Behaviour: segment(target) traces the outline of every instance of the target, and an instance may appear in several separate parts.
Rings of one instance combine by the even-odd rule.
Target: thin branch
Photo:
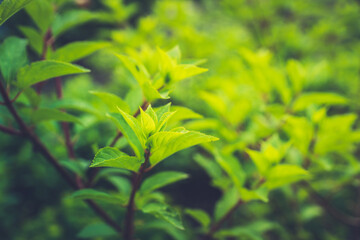
[[[131,240],[133,239],[134,229],[134,222],[135,202],[135,197],[137,190],[138,190],[141,183],[142,178],[146,168],[149,163],[150,151],[146,149],[145,152],[145,160],[143,164],[141,166],[138,172],[134,176],[132,187],[132,189],[128,204],[125,218],[124,231],[124,235],[123,235],[125,240]]]
[[[208,240],[212,239],[213,236],[215,232],[219,230],[219,229],[232,215],[238,208],[239,207],[245,203],[241,200],[239,200],[222,218],[214,224],[213,224],[208,233],[204,236],[203,240]]]
[[[328,201],[315,191],[309,183],[303,181],[300,184],[308,193],[311,199],[324,209],[326,213],[330,214],[332,216],[336,219],[345,224],[351,226],[360,227],[360,217],[356,217],[350,216],[340,211],[332,206]]]
[[[59,164],[57,159],[53,156],[47,148],[25,123],[19,115],[8,96],[8,95],[1,81],[0,82],[0,93],[2,96],[5,104],[11,114],[14,118],[18,125],[23,135],[27,137],[31,141],[34,146],[44,157],[56,170],[68,183],[73,189],[78,190],[81,188],[68,172]],[[101,217],[107,224],[113,227],[116,231],[120,233],[121,229],[114,220],[112,220],[110,216],[99,206],[95,202],[91,200],[84,201],[93,209],[95,213]]]
[[[11,128],[1,125],[0,126],[0,131],[8,134],[14,135],[18,135],[19,136],[23,134],[18,130]]]

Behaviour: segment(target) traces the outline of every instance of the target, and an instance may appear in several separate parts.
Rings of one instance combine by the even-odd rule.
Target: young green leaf
[[[111,167],[127,169],[132,171],[137,172],[140,167],[141,163],[136,157],[133,157],[126,154],[122,152],[116,148],[110,147],[106,147],[101,149],[100,149],[96,154],[90,166],[91,167]]]
[[[110,46],[110,44],[105,42],[96,42],[85,41],[81,42],[76,42],[70,43],[62,47],[57,49],[54,53],[50,54],[49,59],[66,62],[73,62],[81,59],[88,56],[97,51],[106,47]]]
[[[126,102],[116,95],[111,93],[105,92],[94,91],[90,91],[90,93],[98,97],[109,107],[109,111],[112,112],[118,112],[118,110],[119,108],[125,112],[128,113],[130,112],[130,108],[128,104]]]
[[[78,118],[74,116],[64,112],[60,110],[47,108],[43,108],[41,109],[37,109],[32,115],[32,120],[35,122],[46,121],[53,120],[67,122],[73,122],[81,124],[81,122]]]
[[[141,109],[143,108],[140,108],[140,119],[141,127],[144,132],[146,137],[147,137],[152,134],[155,130],[155,123],[152,117],[148,114]]]
[[[145,143],[145,137],[140,126],[140,124],[137,119],[136,119],[130,115],[119,109],[119,113],[110,113],[109,116],[114,120],[120,131],[121,131],[128,141],[130,145],[134,151],[137,157],[142,160],[144,159]]]
[[[179,151],[189,147],[203,143],[219,140],[217,138],[197,132],[193,131],[188,131],[184,130],[186,131],[176,132],[169,131],[165,132],[159,132],[154,134],[148,139],[147,144],[151,149],[150,164],[155,165],[164,159],[173,154]]]
[[[24,67],[19,70],[17,76],[17,83],[19,88],[25,88],[42,81],[56,77],[68,75],[72,74],[85,73],[89,72],[90,70],[84,68],[79,66],[68,63],[58,61],[48,60],[35,62],[30,65]]]
[[[0,5],[0,26],[9,18],[14,14],[20,10],[33,0],[3,0]]]
[[[163,171],[165,172],[158,173],[149,177],[143,182],[139,191],[142,194],[146,194],[151,192],[157,189],[165,186],[178,181],[181,180],[188,178],[188,175],[184,173],[172,171]]]
[[[202,227],[206,227],[205,228],[209,226],[210,222],[211,221],[209,216],[205,211],[198,209],[187,209],[186,208],[185,213],[190,216],[202,225]]]
[[[17,71],[27,63],[27,59],[26,48],[28,41],[24,39],[22,39],[15,37],[8,37],[0,46],[0,67],[1,73],[3,77],[6,82],[14,81],[16,79],[16,75]]]

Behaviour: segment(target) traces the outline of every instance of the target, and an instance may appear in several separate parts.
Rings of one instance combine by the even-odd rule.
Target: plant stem
[[[1,125],[0,126],[0,131],[1,131],[8,134],[17,135],[22,135],[22,133],[18,130],[11,128]]]
[[[208,240],[212,239],[214,233],[219,230],[219,229],[232,215],[238,208],[239,207],[244,203],[242,200],[239,200],[222,218],[214,224],[213,224],[208,233],[204,236],[203,240]]]
[[[134,229],[134,221],[135,203],[135,199],[136,193],[140,185],[143,175],[144,174],[148,164],[149,163],[150,151],[146,149],[145,152],[145,160],[143,164],[141,166],[139,170],[134,176],[133,182],[132,185],[132,189],[128,204],[125,218],[124,231],[124,235],[123,235],[125,240],[131,240],[133,239]]]
[[[31,141],[34,146],[44,157],[56,170],[68,183],[73,189],[77,190],[81,189],[81,188],[68,172],[59,164],[57,159],[53,156],[47,148],[41,141],[24,122],[14,107],[6,91],[6,90],[1,81],[0,82],[0,93],[2,96],[5,104],[11,114],[17,123],[23,135],[27,137]],[[99,206],[95,202],[91,200],[84,201],[93,209],[95,213],[103,219],[107,224],[115,229],[119,233],[121,233],[121,229],[115,221],[111,219],[111,217]]]

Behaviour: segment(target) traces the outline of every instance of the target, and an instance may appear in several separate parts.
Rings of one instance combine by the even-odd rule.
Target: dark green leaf
[[[22,39],[15,37],[8,37],[0,46],[0,68],[2,75],[6,82],[10,82],[15,80],[17,71],[27,63],[27,59],[26,48],[28,41],[24,39]]]

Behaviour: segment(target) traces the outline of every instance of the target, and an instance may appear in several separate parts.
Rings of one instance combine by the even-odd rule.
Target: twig
[[[1,131],[8,134],[17,135],[22,135],[22,133],[18,130],[11,128],[1,125],[0,126],[0,131]]]
[[[356,217],[350,216],[342,212],[335,208],[324,198],[313,189],[309,183],[303,181],[300,184],[308,193],[311,199],[324,209],[326,213],[330,214],[332,216],[336,219],[345,224],[351,226],[359,227],[360,225],[360,217]]]
[[[66,170],[59,164],[57,159],[53,156],[47,148],[25,123],[19,115],[8,96],[8,95],[1,81],[0,82],[0,93],[2,96],[5,104],[11,114],[14,118],[18,125],[23,135],[27,137],[31,141],[34,146],[44,157],[56,170],[68,183],[73,189],[77,190],[81,189],[81,188]],[[85,202],[93,209],[95,213],[101,217],[106,223],[112,227],[120,234],[121,230],[120,226],[113,220],[111,218],[105,211],[92,200],[86,200]]]
[[[134,176],[132,187],[132,189],[128,204],[125,218],[124,231],[124,235],[123,235],[125,240],[131,240],[133,239],[134,229],[134,221],[135,201],[135,196],[138,189],[140,185],[143,175],[144,174],[148,164],[149,163],[150,151],[146,149],[145,152],[145,160],[143,164],[141,166],[138,172]]]
[[[238,208],[239,207],[244,203],[242,200],[239,200],[222,218],[214,224],[213,224],[208,233],[204,236],[203,240],[208,240],[212,239],[212,238],[214,234],[232,215]]]

